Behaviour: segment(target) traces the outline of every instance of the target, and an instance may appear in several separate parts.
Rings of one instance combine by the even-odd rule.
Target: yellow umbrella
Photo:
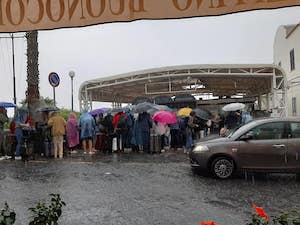
[[[184,117],[188,117],[190,114],[192,110],[191,108],[180,108],[182,109],[178,110],[177,114],[179,115],[177,116]]]

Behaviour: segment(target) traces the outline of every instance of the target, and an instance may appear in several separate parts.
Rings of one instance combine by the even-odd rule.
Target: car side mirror
[[[243,135],[239,138],[241,141],[246,141],[250,140],[254,138],[254,136],[253,131],[252,133],[251,131]]]

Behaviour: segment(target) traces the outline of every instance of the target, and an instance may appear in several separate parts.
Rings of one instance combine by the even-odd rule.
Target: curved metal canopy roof
[[[246,65],[242,64],[230,65],[220,64],[218,65],[191,65],[164,67],[133,72],[86,81],[80,86],[79,97],[81,108],[89,105],[89,102],[97,101],[104,102],[108,102],[131,103],[137,96],[145,96],[149,98],[153,98],[160,95],[171,96],[182,93],[197,94],[211,94],[215,96],[225,96],[240,95],[250,97],[255,97],[267,94],[272,92],[274,88],[284,90],[285,80],[284,73],[281,68],[271,64],[260,64]]]

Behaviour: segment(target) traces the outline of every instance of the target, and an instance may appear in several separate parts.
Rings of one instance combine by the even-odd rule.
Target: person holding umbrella
[[[23,132],[22,128],[26,127],[30,127],[29,123],[27,121],[28,112],[26,109],[18,108],[15,113],[13,120],[14,128],[14,133],[16,137],[17,143],[15,155],[15,160],[20,160],[22,159],[21,154],[21,147],[23,143]]]
[[[184,153],[189,153],[191,151],[193,143],[193,139],[192,137],[193,133],[193,129],[197,128],[198,126],[195,122],[196,117],[196,113],[195,111],[191,111],[190,116],[189,115],[186,129],[186,141]]]
[[[239,127],[242,122],[242,114],[240,110],[239,110],[232,112],[231,110],[227,116],[226,115],[225,122],[225,128],[229,130],[232,130],[238,127]]]
[[[120,152],[124,152],[126,142],[127,132],[127,115],[122,111],[115,114],[114,118],[112,122],[114,126],[116,135],[117,135],[117,151]]]
[[[228,114],[225,118],[224,125],[225,129],[229,130],[233,130],[238,127],[242,124],[242,112],[241,110],[245,108],[245,104],[241,103],[232,103],[225,105],[222,109],[223,111],[228,112]]]
[[[6,108],[15,108],[16,106],[15,104],[8,102],[0,102],[0,157],[2,152],[3,157],[4,156],[6,156],[6,145],[5,141],[4,126],[9,120],[8,115],[7,117],[7,112]]]
[[[9,120],[7,115],[7,111],[4,107],[0,107],[0,153],[2,153],[2,155],[5,155],[6,152],[4,140],[5,140],[4,137],[4,124],[8,122]]]
[[[171,150],[176,151],[178,147],[179,148],[182,147],[182,139],[180,133],[180,131],[179,122],[172,124],[170,124],[170,132],[171,140],[170,144]]]
[[[146,153],[150,153],[150,130],[152,127],[152,120],[149,113],[145,112],[141,113],[140,113],[138,117],[138,121],[140,128],[142,140],[143,146],[143,151]]]
[[[112,122],[113,121],[113,117],[110,112],[104,117],[103,124],[103,125],[105,129],[106,139],[106,144],[105,151],[103,152],[107,153],[106,152],[110,154],[112,153],[112,145],[114,134],[114,126]]]

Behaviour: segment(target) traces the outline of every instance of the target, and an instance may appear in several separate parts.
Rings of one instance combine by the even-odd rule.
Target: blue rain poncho
[[[139,120],[135,120],[133,128],[131,140],[131,144],[138,146],[136,145],[142,145],[143,143],[141,132],[141,128]]]
[[[88,115],[87,111],[84,111],[80,117],[78,122],[78,126],[80,130],[80,137],[82,140],[85,139],[90,139],[94,136],[95,132],[95,130],[96,126],[94,118],[89,114]]]

